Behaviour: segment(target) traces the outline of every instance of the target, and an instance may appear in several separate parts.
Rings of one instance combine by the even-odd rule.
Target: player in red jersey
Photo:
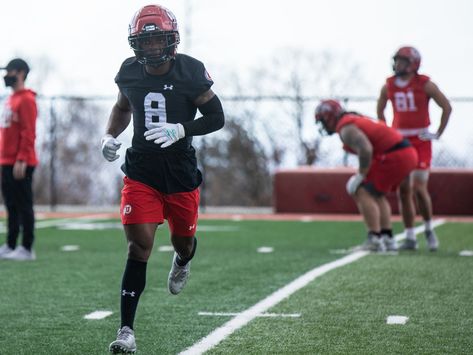
[[[417,241],[414,231],[415,213],[414,195],[425,224],[425,233],[429,249],[433,251],[437,250],[439,245],[437,237],[432,227],[432,204],[428,188],[428,180],[432,154],[432,141],[440,138],[446,127],[451,111],[451,106],[448,99],[432,81],[425,75],[418,74],[421,58],[419,53],[414,47],[401,47],[393,57],[393,64],[394,76],[389,77],[381,90],[377,105],[377,113],[379,120],[386,122],[384,113],[388,99],[392,103],[393,111],[393,119],[392,126],[408,139],[417,151],[419,159],[417,167],[410,177],[400,185],[399,193],[400,207],[404,224],[406,229],[406,240],[401,249],[417,250]],[[431,97],[442,110],[440,124],[436,132],[429,132],[430,120],[428,106]]]
[[[128,126],[133,115],[133,132],[132,146],[128,148],[122,169],[125,174],[121,205],[121,215],[128,244],[128,258],[123,275],[120,295],[121,311],[121,324],[116,339],[108,347],[112,353],[132,353],[136,351],[134,331],[134,321],[139,299],[145,287],[147,263],[152,251],[157,226],[167,220],[171,234],[171,241],[175,251],[168,279],[168,290],[175,295],[181,292],[189,276],[191,260],[195,253],[197,245],[196,233],[199,199],[199,186],[202,180],[192,143],[193,136],[204,135],[222,128],[224,124],[224,113],[219,99],[211,89],[213,82],[202,62],[189,56],[177,53],[179,35],[176,17],[167,9],[158,5],[147,5],[137,11],[129,26],[129,44],[136,55],[124,61],[115,79],[119,90],[118,98],[112,110],[102,142],[102,153],[109,162],[118,159],[117,153],[121,143],[116,139]],[[195,120],[197,109],[203,115]]]
[[[344,149],[357,155],[359,160],[358,172],[349,179],[346,186],[347,191],[355,200],[368,230],[367,249],[375,251],[397,250],[396,243],[392,235],[391,216],[391,208],[385,196],[388,192],[396,190],[400,183],[413,171],[417,164],[417,153],[408,140],[403,138],[396,130],[359,114],[344,111],[339,102],[332,100],[324,100],[316,108],[315,115],[316,123],[321,124],[324,131],[329,134],[338,133],[344,145]]]

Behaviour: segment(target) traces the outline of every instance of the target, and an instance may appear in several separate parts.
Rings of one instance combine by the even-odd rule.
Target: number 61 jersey
[[[132,179],[140,181],[164,193],[191,191],[199,186],[202,178],[196,162],[195,151],[192,145],[192,137],[185,137],[167,148],[162,148],[153,141],[147,141],[143,134],[149,129],[152,122],[181,123],[194,120],[197,110],[194,101],[197,97],[209,90],[213,83],[204,66],[201,62],[187,55],[177,54],[172,63],[171,69],[164,75],[152,75],[146,72],[145,67],[132,57],[124,61],[115,80],[122,94],[129,100],[133,114],[133,125],[134,131],[131,148],[127,150],[125,162],[122,168],[126,175]]]

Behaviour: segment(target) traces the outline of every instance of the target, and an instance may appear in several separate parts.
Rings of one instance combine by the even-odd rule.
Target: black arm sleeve
[[[204,115],[195,120],[182,123],[185,132],[185,136],[195,136],[204,135],[216,131],[220,129],[224,126],[224,114],[222,106],[219,98],[215,95],[214,97],[204,104],[198,107],[199,111]]]

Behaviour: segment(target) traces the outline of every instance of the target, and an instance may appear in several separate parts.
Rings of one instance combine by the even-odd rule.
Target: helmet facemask
[[[393,57],[393,71],[397,77],[403,76],[417,72],[420,66],[421,61],[421,57],[419,52],[413,47],[407,46],[405,47],[401,47],[396,53]],[[396,69],[396,61],[400,60],[406,61],[406,63],[402,69]]]
[[[396,77],[401,77],[410,74],[412,70],[411,71],[412,64],[409,58],[397,55],[393,57],[393,70]],[[395,62],[402,61],[402,65],[401,69],[398,69]]]
[[[146,26],[142,32],[136,35],[129,36],[128,39],[130,46],[133,50],[138,61],[143,64],[157,67],[166,62],[174,58],[176,54],[177,46],[179,43],[179,33],[176,31],[163,31],[155,30],[156,26],[151,24]],[[148,27],[149,31],[145,31]]]
[[[316,120],[316,123],[318,127],[319,132],[321,136],[329,136],[334,134],[335,132],[335,130],[330,128],[327,122],[327,121],[326,117],[322,116]]]
[[[315,120],[318,127],[321,135],[333,135],[336,131],[336,127],[338,120],[342,115],[344,111],[341,105],[337,101],[333,100],[324,100],[316,107],[315,114]]]

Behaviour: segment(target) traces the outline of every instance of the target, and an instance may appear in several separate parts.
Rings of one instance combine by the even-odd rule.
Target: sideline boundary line
[[[294,293],[306,286],[315,279],[330,271],[351,263],[364,257],[370,253],[369,251],[354,251],[354,252],[334,261],[324,264],[313,269],[300,276],[285,286],[276,291],[246,310],[242,312],[216,329],[193,345],[180,353],[178,355],[200,355],[213,348],[230,335],[247,324],[254,319],[260,314],[265,312],[279,303]],[[436,220],[432,223],[434,228],[445,223],[445,220]],[[418,226],[415,230],[416,235],[424,230],[424,226]],[[395,235],[396,241],[404,239],[404,233]]]

